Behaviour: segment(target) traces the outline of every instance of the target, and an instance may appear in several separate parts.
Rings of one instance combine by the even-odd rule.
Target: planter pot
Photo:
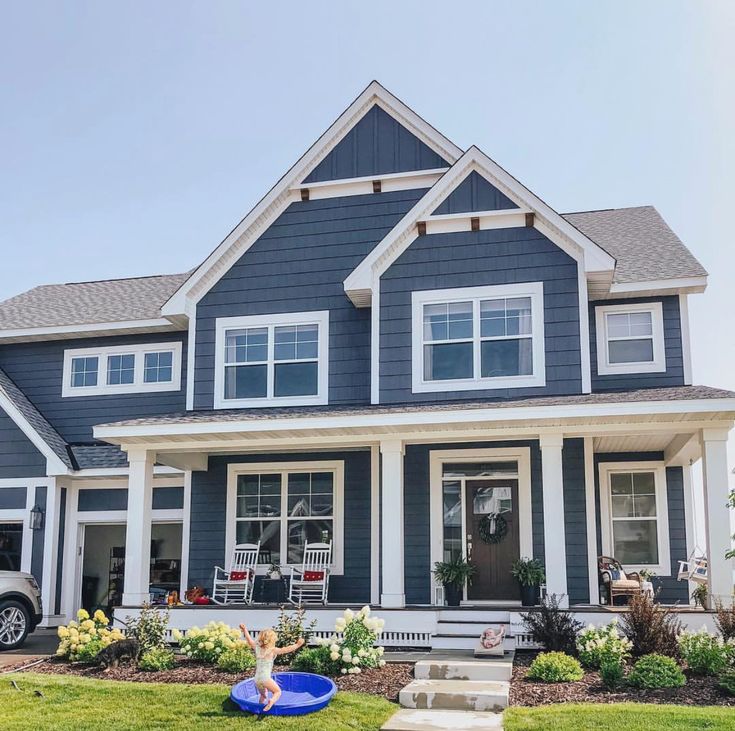
[[[444,585],[444,594],[446,605],[455,607],[460,605],[462,594],[462,588],[452,584],[448,585]]]
[[[530,586],[520,585],[521,595],[521,602],[524,607],[534,606],[539,604],[539,586]]]

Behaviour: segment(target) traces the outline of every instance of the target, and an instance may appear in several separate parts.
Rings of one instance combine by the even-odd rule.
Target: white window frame
[[[472,390],[489,390],[505,388],[541,387],[546,386],[543,281],[516,284],[419,291],[412,292],[412,393]],[[473,305],[473,374],[480,374],[480,300],[504,298],[531,297],[533,374],[529,375],[507,376],[483,378],[478,375],[474,378],[427,381],[424,377],[423,309],[425,305],[472,301]]]
[[[328,403],[329,349],[329,311],[314,311],[309,312],[218,318],[216,322],[215,351],[214,408],[272,407],[306,405],[322,405]],[[277,397],[273,395],[274,381],[274,329],[279,326],[308,325],[318,325],[318,364],[317,393],[313,395]],[[268,329],[267,384],[267,396],[259,398],[225,399],[225,347],[227,331],[241,329],[259,327]]]
[[[597,370],[599,375],[631,374],[665,372],[666,366],[665,346],[662,302],[651,302],[649,303],[631,303],[608,305],[595,307],[596,336],[597,350]],[[653,360],[640,362],[614,363],[609,362],[607,322],[607,315],[624,313],[650,313],[652,324]],[[650,336],[633,336],[625,339],[648,339]]]
[[[170,342],[122,345],[89,348],[67,349],[64,353],[62,397],[75,397],[173,391],[181,390],[181,377],[182,343],[178,341]],[[145,353],[172,352],[172,380],[167,382],[152,382],[148,383],[144,381],[144,371]],[[134,381],[129,384],[107,384],[108,357],[112,356],[130,354],[134,356]],[[82,357],[98,357],[98,372],[97,385],[74,387],[71,382],[73,359]]]
[[[322,461],[257,463],[240,463],[228,465],[226,512],[225,547],[226,565],[229,566],[235,545],[236,537],[236,520],[237,484],[238,476],[245,474],[281,474],[281,516],[258,520],[279,520],[281,524],[280,548],[282,568],[289,568],[293,565],[283,562],[287,555],[288,539],[287,526],[289,521],[288,510],[288,473],[331,472],[333,476],[333,510],[332,575],[343,575],[344,571],[344,462],[340,460]],[[266,574],[269,567],[265,565],[259,565],[256,570],[258,574]]]
[[[603,554],[614,557],[614,553],[610,480],[612,474],[653,473],[655,487],[658,557],[658,564],[626,564],[625,569],[630,571],[651,570],[660,576],[671,576],[670,546],[666,474],[664,463],[659,461],[648,461],[644,462],[631,462],[599,463],[599,476],[600,504]]]

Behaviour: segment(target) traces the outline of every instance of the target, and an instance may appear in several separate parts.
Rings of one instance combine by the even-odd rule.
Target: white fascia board
[[[267,226],[293,201],[301,199],[299,193],[294,187],[301,184],[309,174],[349,132],[359,120],[376,104],[408,129],[449,163],[453,163],[463,154],[461,150],[377,82],[373,81],[244,218],[162,307],[162,314],[167,317],[186,313],[188,300],[197,302],[229,268],[233,262],[243,255]]]
[[[128,438],[200,434],[221,434],[245,432],[287,431],[321,429],[376,427],[396,427],[426,424],[458,424],[478,422],[494,423],[515,420],[527,420],[577,418],[596,418],[676,414],[727,413],[729,419],[735,419],[735,398],[705,399],[578,404],[542,406],[527,406],[429,411],[346,415],[342,416],[315,416],[234,421],[187,422],[157,425],[101,425],[94,428],[94,438],[108,441]]]
[[[704,275],[690,277],[622,283],[613,282],[610,287],[610,295],[626,294],[630,296],[640,296],[650,293],[654,294],[675,292],[692,293],[701,293],[705,291],[707,285],[708,277]]]
[[[168,319],[162,317],[142,320],[97,323],[0,330],[0,342],[25,341],[34,341],[77,338],[82,336],[87,337],[99,335],[126,334],[155,331],[176,331],[182,328]]]
[[[533,211],[536,215],[535,226],[577,261],[584,262],[585,272],[614,270],[615,259],[568,222],[476,147],[472,146],[450,169],[415,205],[344,281],[344,288],[347,294],[372,289],[373,284],[411,243],[417,237],[416,224],[420,221],[433,219],[432,213],[441,202],[473,171],[484,177],[524,211]],[[506,213],[519,212],[509,209]],[[361,294],[360,302],[366,298]]]

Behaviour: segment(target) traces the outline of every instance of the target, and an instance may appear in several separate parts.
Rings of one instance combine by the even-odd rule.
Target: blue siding
[[[85,488],[79,490],[78,505],[78,511],[82,512],[95,511],[106,511],[115,510],[122,511],[127,510],[128,494],[127,488],[114,489],[108,488]]]
[[[518,208],[518,206],[482,176],[473,170],[434,211],[432,215],[439,214],[448,214]]]
[[[37,530],[33,532],[32,543],[31,566],[31,572],[40,586],[43,584],[43,561],[45,537],[45,530]],[[35,493],[34,504],[39,506],[45,511],[47,503],[47,489],[45,486],[35,487]]]
[[[203,298],[197,306],[195,409],[207,409],[213,406],[215,322],[218,317],[330,310],[330,360],[329,403],[370,403],[370,309],[356,309],[344,293],[343,281],[423,194],[418,190],[296,202],[287,209]]]
[[[380,300],[381,337],[380,358],[380,403],[453,400],[502,399],[532,396],[577,394],[581,392],[581,374],[577,263],[536,229],[526,227],[419,236],[382,276]],[[496,285],[538,281],[544,282],[544,307],[546,363],[546,387],[540,388],[452,391],[448,383],[446,392],[415,394],[411,393],[411,291],[487,285]]]
[[[609,300],[592,302],[589,309],[592,380],[592,391],[616,390],[678,386],[684,385],[684,377],[681,326],[678,296],[666,296],[657,298],[640,298],[620,300]],[[595,307],[616,304],[648,303],[646,302],[662,301],[666,363],[666,372],[622,375],[597,375],[597,351]]]
[[[371,460],[369,451],[297,453],[268,455],[244,455],[210,458],[208,472],[196,472],[192,473],[189,584],[211,588],[214,565],[224,566],[225,557],[225,538],[227,467],[229,463],[306,461],[321,460],[344,460],[344,575],[330,578],[330,600],[334,602],[362,603],[370,601],[371,570],[370,523]]]
[[[568,597],[571,604],[589,603],[589,568],[588,563],[584,455],[584,439],[564,439],[562,459],[564,503],[563,507],[564,515]]]
[[[391,116],[378,106],[373,106],[303,182],[308,183],[392,173],[447,167],[450,165]]]
[[[8,487],[0,488],[0,510],[4,509],[9,510],[26,509],[27,496],[27,488],[23,486],[17,487]]]
[[[37,477],[46,475],[46,459],[38,450],[9,416],[0,408],[0,479],[26,477]]]
[[[183,508],[184,496],[184,487],[158,487],[153,489],[153,496],[152,505],[154,510],[161,509],[179,509]]]
[[[0,346],[0,366],[68,443],[89,443],[93,441],[92,429],[95,424],[133,418],[139,418],[185,410],[186,352],[186,334],[178,332],[60,341],[21,343]],[[177,391],[117,395],[62,398],[63,363],[64,349],[83,348],[174,341],[183,342],[182,389]]]

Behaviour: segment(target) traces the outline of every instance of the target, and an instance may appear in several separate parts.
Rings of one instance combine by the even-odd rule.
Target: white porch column
[[[733,591],[732,561],[725,558],[725,554],[731,547],[730,512],[726,506],[729,494],[727,452],[728,429],[703,429],[701,433],[705,514],[706,549],[708,561],[709,591],[714,600],[730,601]]]
[[[560,606],[568,606],[566,554],[562,462],[563,435],[554,434],[552,435],[542,435],[539,440],[542,460],[543,503],[544,521],[545,561],[547,594],[556,594],[560,601]]]
[[[405,606],[404,580],[404,516],[403,493],[403,464],[404,444],[399,440],[386,440],[379,443],[382,460],[381,475],[382,507],[381,518],[382,574],[381,606],[391,608],[400,608]]]
[[[126,605],[136,605],[149,601],[150,556],[153,468],[156,454],[139,448],[128,451],[129,469],[128,498],[126,533],[124,587],[122,602]]]

